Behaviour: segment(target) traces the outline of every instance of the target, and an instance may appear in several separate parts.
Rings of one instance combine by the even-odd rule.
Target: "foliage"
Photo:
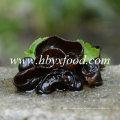
[[[86,62],[92,61],[91,60],[96,58],[99,57],[100,51],[99,49],[94,48],[88,43],[84,43],[84,41],[82,40],[76,40],[81,43],[84,49],[84,57],[83,58],[87,57],[86,58],[85,61],[86,59],[85,63]]]

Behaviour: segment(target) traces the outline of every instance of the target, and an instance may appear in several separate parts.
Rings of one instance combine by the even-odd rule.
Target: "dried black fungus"
[[[18,90],[22,91],[26,91],[30,90],[35,89],[35,88],[38,84],[43,78],[44,75],[48,74],[48,71],[44,71],[36,68],[34,67],[35,68],[31,68],[22,72],[19,72],[14,78],[14,84],[18,89]]]
[[[40,57],[42,54],[45,59],[47,57],[44,55],[49,55],[50,57],[57,58],[62,58],[60,57],[65,58],[63,57],[68,56],[68,58],[74,59],[78,58],[79,60],[83,58],[83,54],[84,52],[83,48],[81,44],[77,42],[68,41],[63,39],[56,36],[52,36],[54,37],[51,37],[37,45],[35,52],[36,59],[35,61],[35,65],[40,67],[45,68],[50,69],[50,67],[49,66],[45,67],[45,64],[44,67],[43,66],[42,64],[42,66],[38,63],[40,59]],[[65,64],[64,67],[66,69],[73,69],[78,65],[76,64]],[[54,66],[51,67],[54,68],[56,67],[56,65],[55,63]]]
[[[47,58],[48,54],[50,59],[51,58],[55,60],[57,59],[55,58],[60,58],[60,59],[65,57],[65,55],[63,51],[57,48],[58,49],[54,48],[55,49],[49,49],[44,52],[38,57],[36,58],[34,63],[35,65],[36,66],[43,69],[49,70],[54,68],[62,66],[60,64],[56,64],[59,62],[57,60],[56,63],[53,63],[53,61],[50,61],[48,60],[46,65],[46,62],[42,64],[38,63],[40,62],[41,55],[42,57],[42,59],[47,60]]]
[[[39,82],[41,83],[37,86],[36,90],[38,94],[48,94],[54,91],[59,90],[72,90],[70,91],[81,90],[83,87],[83,79],[75,73],[71,71],[63,69],[56,69],[52,70],[49,74],[48,73],[45,77],[42,82]]]
[[[34,67],[34,60],[33,59],[29,57],[26,57],[22,59],[21,62],[18,67],[19,71],[20,72],[24,71],[30,68]]]
[[[94,59],[91,64],[89,63],[84,64],[86,65],[82,65],[81,71],[83,78],[84,76],[85,83],[86,83],[90,86],[92,87],[97,86],[103,85],[102,84],[102,80],[100,70],[100,65],[99,64],[95,64]]]
[[[70,56],[67,58],[71,58],[72,60],[77,59],[81,60],[82,59],[84,54],[84,50],[81,44],[77,42],[67,41],[63,39],[56,36],[53,36],[38,44],[35,50],[35,61],[31,58],[27,57],[28,58],[23,58],[21,63],[18,68],[19,70],[18,74],[14,77],[14,84],[19,91],[27,91],[35,89],[36,93],[39,94],[48,94],[53,92],[54,91],[79,91],[83,89],[83,85],[86,84],[93,87],[98,86],[102,84],[102,80],[100,71],[102,67],[101,64],[95,64],[94,59],[91,64],[88,63],[83,65],[75,64],[66,64],[65,62],[64,67],[60,65],[65,61],[61,58],[65,58],[65,56]],[[47,56],[54,59],[58,58],[62,59],[61,64],[56,61],[54,64],[51,62],[48,64],[40,64],[40,59],[42,55],[42,58],[47,59]],[[96,48],[100,49],[100,47],[96,45]]]

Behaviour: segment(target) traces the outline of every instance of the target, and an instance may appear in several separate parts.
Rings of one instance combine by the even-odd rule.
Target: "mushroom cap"
[[[76,42],[65,40],[57,36],[52,36],[54,37],[50,37],[44,41],[37,45],[36,49],[35,50],[35,55],[37,60],[34,61],[39,61],[40,56],[46,54],[46,53],[50,56],[52,55],[53,58],[59,57],[63,56],[61,57],[65,56],[69,58],[72,58],[73,61],[76,57],[77,58],[80,60],[83,58],[84,50],[82,45],[78,42]],[[65,63],[64,69],[74,69],[77,65],[78,64],[73,64],[69,65],[71,64],[66,65]]]
[[[94,86],[98,86],[102,85],[102,81],[103,83],[101,76],[100,69],[100,65],[99,64],[95,64],[94,61],[93,59],[92,64],[88,64],[90,63],[83,65],[82,71],[81,71],[83,76],[84,76],[85,81],[87,82],[89,86],[94,87]]]
[[[52,70],[49,74],[47,74],[37,87],[36,90],[37,94],[48,94],[54,91],[59,90],[68,90],[72,91],[76,90],[78,91],[82,89],[83,87],[83,82],[80,76],[79,76],[75,73],[72,71],[67,70],[63,69],[56,69]]]
[[[42,79],[42,78],[46,73],[47,75],[47,72],[42,70],[41,71],[39,67],[39,69],[37,68],[31,68],[22,72],[20,72],[17,74],[16,75],[14,78],[13,84],[15,85],[18,90],[22,91],[26,91],[34,89]]]
[[[52,49],[49,49],[42,53],[40,56],[36,58],[34,63],[35,65],[35,66],[39,67],[40,65],[40,68],[45,69],[52,69],[56,67],[61,67],[61,65],[57,59],[56,61],[57,58],[61,59],[65,57],[65,56],[64,52],[60,49],[56,48]],[[63,62],[62,60],[61,63]],[[45,63],[42,63],[43,62]]]

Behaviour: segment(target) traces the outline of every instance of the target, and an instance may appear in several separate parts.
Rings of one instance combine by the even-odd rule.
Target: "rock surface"
[[[75,119],[80,120],[120,120],[120,65],[118,66],[114,66],[106,67],[102,73],[102,77],[104,81],[104,85],[96,88],[88,88],[86,85],[83,90],[79,92],[55,92],[49,95],[37,95],[33,92],[26,93],[22,93],[18,92],[12,83],[14,75],[17,73],[17,69],[11,68],[0,68],[0,120],[46,120],[50,119],[55,120],[71,120]]]

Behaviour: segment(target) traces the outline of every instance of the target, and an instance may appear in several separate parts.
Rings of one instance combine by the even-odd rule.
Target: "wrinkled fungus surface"
[[[39,94],[47,94],[51,93],[55,91],[79,91],[83,89],[83,85],[86,84],[91,87],[102,85],[102,80],[100,71],[103,66],[100,64],[95,64],[94,60],[92,60],[91,64],[87,63],[82,65],[78,64],[67,64],[65,63],[62,67],[60,63],[59,65],[57,60],[53,65],[51,61],[49,64],[39,64],[41,56],[42,54],[42,58],[47,59],[48,54],[49,56],[49,57],[54,59],[59,58],[63,58],[67,55],[72,59],[77,59],[81,60],[83,58],[84,52],[83,46],[79,43],[65,40],[56,36],[53,36],[38,44],[35,50],[35,56],[36,56],[35,60],[29,57],[23,58],[21,63],[20,63],[18,67],[19,71],[15,77],[14,78],[14,84],[19,91],[27,91],[35,89],[36,93]],[[65,60],[61,60],[62,64]],[[99,49],[99,46],[95,47]]]

